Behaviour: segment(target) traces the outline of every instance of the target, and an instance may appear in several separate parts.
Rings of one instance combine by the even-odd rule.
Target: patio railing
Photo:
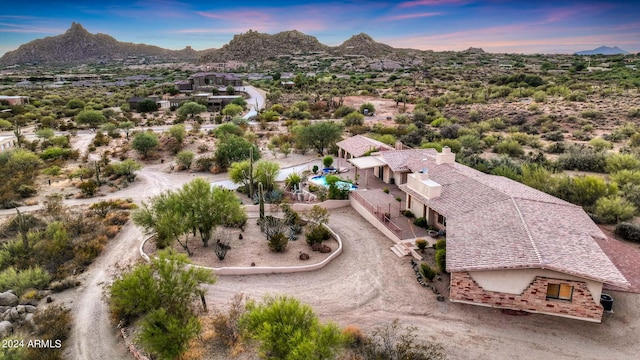
[[[365,208],[369,212],[374,215],[375,218],[395,235],[398,239],[402,239],[403,232],[401,228],[393,222],[390,218],[390,214],[384,211],[381,205],[375,206],[362,197],[357,191],[350,192],[350,196]]]

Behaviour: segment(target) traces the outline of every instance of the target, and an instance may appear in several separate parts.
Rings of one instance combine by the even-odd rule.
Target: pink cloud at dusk
[[[419,6],[430,6],[453,5],[457,5],[469,3],[471,1],[465,0],[415,0],[413,1],[408,1],[402,2],[397,5],[400,8],[407,8]]]
[[[426,13],[417,13],[398,15],[380,18],[379,20],[384,21],[394,21],[412,19],[425,17],[429,17],[438,16],[444,14],[441,12],[428,12]]]

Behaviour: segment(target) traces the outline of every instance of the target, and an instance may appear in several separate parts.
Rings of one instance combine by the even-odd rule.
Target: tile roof
[[[393,147],[374,139],[369,138],[361,135],[357,135],[348,138],[344,140],[337,142],[336,145],[340,148],[351,154],[355,157],[359,157],[364,155],[368,152],[372,150],[378,151],[385,150],[392,150]]]
[[[409,171],[409,164],[419,163],[423,159],[432,157],[435,165],[435,154],[438,152],[434,149],[409,149],[407,150],[398,150],[383,152],[382,151],[381,156],[393,172],[404,171]]]
[[[432,209],[447,217],[447,270],[452,271],[463,271],[529,268],[543,268],[624,287],[628,285],[627,281],[598,245],[595,239],[607,239],[606,235],[596,226],[582,208],[507,178],[486,174],[457,163],[436,165],[434,157],[428,156],[416,161],[414,157],[406,157],[414,160],[405,166],[414,171],[427,168],[430,179],[442,185],[441,197],[429,199],[403,184],[399,188]],[[384,153],[385,160],[395,156],[393,151]]]

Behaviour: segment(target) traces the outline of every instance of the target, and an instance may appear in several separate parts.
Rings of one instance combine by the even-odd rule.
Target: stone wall
[[[603,311],[602,306],[594,300],[585,282],[571,280],[555,279],[537,276],[531,284],[519,295],[483,290],[468,272],[457,272],[451,274],[450,301],[461,302],[493,307],[525,311],[535,313],[541,313],[596,322],[601,322]],[[548,284],[559,284],[564,283],[573,286],[572,301],[546,298]]]

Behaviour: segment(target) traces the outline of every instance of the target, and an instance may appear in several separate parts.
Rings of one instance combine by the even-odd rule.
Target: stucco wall
[[[570,275],[543,269],[515,269],[513,270],[502,270],[469,272],[469,274],[483,289],[491,291],[502,292],[510,294],[521,294],[537,276],[555,279],[564,279],[584,282],[589,290],[593,299],[599,299],[602,291],[602,283],[589,280]]]
[[[356,199],[351,198],[351,206],[366,220],[377,229],[390,239],[395,242],[399,242],[401,240],[393,232],[386,227],[372,214],[361,204],[355,200]]]
[[[450,298],[451,302],[459,302],[491,307],[519,310],[535,313],[540,313],[577,319],[595,322],[600,322],[603,314],[603,309],[599,302],[599,297],[596,301],[593,297],[585,282],[572,280],[556,279],[538,276],[527,286],[521,294],[511,294],[487,290],[480,286],[468,272],[455,272],[451,274]],[[558,284],[565,283],[573,286],[572,300],[546,299],[548,284]]]

